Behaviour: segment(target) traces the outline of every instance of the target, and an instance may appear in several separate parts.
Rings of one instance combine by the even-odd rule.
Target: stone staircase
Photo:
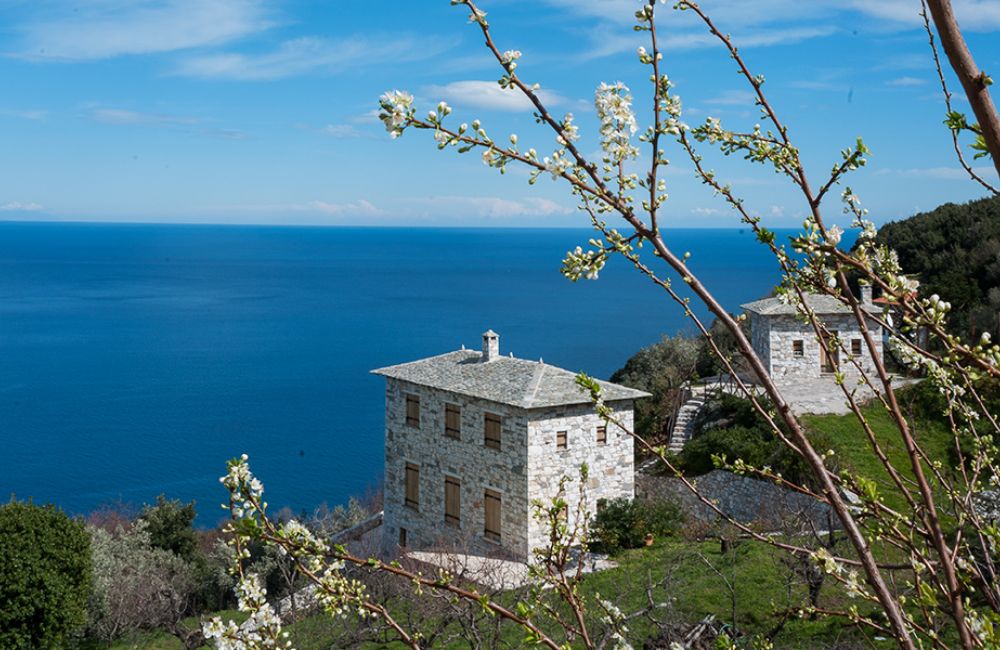
[[[668,451],[675,454],[680,453],[693,434],[695,418],[707,399],[707,390],[705,386],[691,386],[690,391],[690,396],[680,407],[675,418],[668,444]]]
[[[707,400],[719,393],[727,393],[738,396],[743,397],[743,393],[731,379],[727,380],[726,376],[706,378],[703,383],[685,386],[686,394],[681,397],[685,400],[679,407],[673,425],[667,446],[669,452],[675,454],[681,452],[693,435],[694,421],[697,415]],[[743,382],[756,394],[760,388],[744,377]]]

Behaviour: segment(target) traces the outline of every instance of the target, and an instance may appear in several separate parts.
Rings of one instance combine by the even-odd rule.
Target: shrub
[[[611,553],[622,549],[636,548],[642,545],[647,534],[658,536],[669,535],[676,532],[682,522],[682,516],[678,507],[674,504],[668,502],[635,500],[622,497],[611,500],[600,499],[598,503],[598,511],[593,523],[593,535],[601,550]]]
[[[13,501],[0,507],[0,648],[11,650],[66,647],[71,636],[85,624],[91,575],[91,563],[89,537],[82,523],[71,519],[53,506],[41,506]]]
[[[813,475],[802,458],[792,451],[776,436],[763,418],[748,400],[728,394],[724,394],[707,403],[697,417],[693,436],[678,456],[677,465],[685,474],[697,476],[715,469],[714,456],[725,456],[729,462],[739,459],[754,467],[769,467],[794,483],[813,485]],[[823,436],[816,434],[811,436],[814,445],[821,449],[832,448],[830,442]],[[768,409],[769,403],[765,402],[764,407]]]
[[[113,532],[98,528],[91,528],[94,569],[94,586],[89,615],[90,635],[103,641],[110,641],[142,629],[151,629],[171,626],[190,611],[196,588],[193,566],[174,553],[154,545],[145,520],[137,519],[129,529],[119,528]]]
[[[198,555],[198,544],[193,525],[196,515],[194,502],[183,504],[179,499],[169,500],[162,494],[157,497],[156,505],[145,505],[140,516],[146,523],[151,545],[154,547],[169,551],[186,561],[194,561]]]

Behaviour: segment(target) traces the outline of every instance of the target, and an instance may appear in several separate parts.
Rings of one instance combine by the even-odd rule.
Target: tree
[[[138,519],[130,527],[109,531],[102,528],[91,528],[93,565],[93,595],[91,599],[89,629],[92,637],[108,642],[142,629],[164,628],[171,629],[176,628],[181,618],[189,613],[189,608],[197,590],[193,567],[176,554],[154,545],[146,520]]]
[[[0,628],[0,646],[11,650],[64,647],[86,622],[87,601],[90,590],[91,561],[89,539],[82,522],[73,520],[53,506],[37,506],[30,503],[12,501],[0,507]]]
[[[735,520],[708,498],[701,501],[752,540],[810,560],[854,598],[856,604],[845,609],[807,612],[843,618],[873,633],[891,637],[902,649],[1000,646],[1000,594],[995,553],[1000,533],[975,505],[975,496],[1000,481],[992,435],[1000,433],[1000,423],[981,398],[983,389],[1000,381],[1000,349],[987,337],[968,341],[948,331],[949,302],[917,291],[893,251],[875,241],[876,229],[849,186],[841,192],[843,207],[860,230],[859,245],[850,252],[839,247],[843,230],[824,221],[825,200],[848,175],[865,166],[869,152],[862,139],[849,145],[819,182],[807,172],[791,133],[764,92],[765,81],[695,1],[679,0],[674,8],[694,14],[732,60],[760,112],[764,126],[727,129],[717,117],[693,127],[682,121],[682,104],[665,72],[656,29],[657,2],[649,0],[636,12],[636,31],[648,33],[649,44],[638,51],[639,63],[647,68],[654,96],[648,125],[640,134],[630,89],[622,83],[600,83],[595,94],[601,161],[593,163],[575,143],[582,137],[570,114],[558,119],[548,110],[536,86],[517,71],[522,52],[498,47],[484,12],[471,0],[452,0],[464,8],[502,70],[500,87],[522,93],[535,108],[536,121],[556,136],[557,148],[546,157],[522,147],[516,134],[501,143],[491,138],[479,119],[451,127],[451,108],[443,102],[420,118],[411,94],[396,90],[382,96],[380,117],[393,138],[412,130],[431,131],[439,149],[481,152],[483,163],[502,172],[515,164],[529,169],[529,183],[547,174],[569,186],[598,236],[567,254],[561,271],[571,280],[596,279],[610,255],[620,255],[682,309],[777,439],[800,458],[815,486],[798,485],[770,469],[734,459],[729,468],[789,487],[828,506],[836,516],[851,553],[766,535]],[[756,354],[739,318],[727,313],[683,253],[672,248],[659,212],[667,198],[664,171],[668,142],[689,159],[700,180],[717,193],[772,254],[784,278],[778,292],[811,327],[827,358],[836,359],[836,385],[858,422],[858,434],[879,461],[885,477],[866,476],[835,466],[825,449],[818,449]],[[604,606],[582,598],[564,560],[567,547],[576,542],[586,551],[587,522],[561,523],[559,494],[548,504],[535,504],[553,528],[551,547],[538,553],[539,579],[564,601],[560,610],[545,599],[524,598],[512,609],[445,576],[430,578],[381,560],[361,558],[319,539],[295,521],[280,525],[268,518],[259,480],[252,475],[245,457],[231,462],[224,483],[229,489],[236,556],[253,539],[281,546],[315,585],[328,610],[339,615],[349,609],[384,619],[405,646],[421,648],[420,631],[404,628],[389,611],[367,598],[364,587],[340,571],[345,565],[362,566],[410,581],[416,588],[471,602],[523,628],[531,642],[555,649],[562,639],[592,649],[623,638],[627,614],[604,607],[611,633],[594,636],[586,612]],[[898,399],[884,363],[864,368],[810,306],[809,294],[824,294],[837,300],[853,314],[870,357],[878,359],[878,344],[868,324],[874,319],[887,333],[896,354],[928,375],[928,381],[948,399],[942,417],[957,442],[966,434],[974,440],[953,469],[928,455]],[[735,191],[703,163],[706,146],[776,171],[799,191],[808,215],[801,234],[785,245]],[[760,383],[762,395],[746,384],[710,329],[673,287],[681,281],[729,334],[732,345]],[[892,461],[860,404],[859,386],[865,386],[890,416],[896,444],[905,450],[905,462]],[[280,628],[254,580],[237,567],[247,608],[258,616],[258,634],[273,639]],[[983,154],[998,157],[987,129],[998,120],[982,76],[975,101]],[[848,282],[848,272],[876,288],[897,307],[893,318],[867,310]],[[596,381],[581,374],[577,383],[590,394],[599,415],[617,425]],[[663,449],[635,435],[636,442],[656,456],[699,498],[698,487],[679,472]],[[247,638],[217,622],[205,630],[208,637],[241,642]],[[639,146],[649,147],[648,167],[638,172]],[[944,14],[939,29],[958,31]],[[923,331],[932,343],[925,347],[913,333]],[[961,47],[949,32],[945,49]],[[978,421],[988,422],[988,436],[975,428]],[[563,631],[557,636],[542,621]]]
[[[179,499],[169,500],[162,494],[157,497],[156,505],[145,505],[139,518],[145,522],[152,546],[169,551],[186,561],[194,561],[197,555],[198,543],[193,524],[196,514],[194,502],[183,504]]]

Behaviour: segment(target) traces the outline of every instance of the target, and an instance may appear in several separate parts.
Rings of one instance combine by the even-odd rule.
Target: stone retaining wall
[[[768,531],[782,530],[791,524],[797,528],[809,521],[819,530],[827,530],[830,525],[827,515],[829,508],[808,497],[777,486],[772,483],[737,475],[723,470],[716,470],[692,479],[701,494],[717,503],[720,509],[741,523],[755,524]],[[636,475],[636,495],[640,498],[677,502],[691,519],[705,523],[714,523],[721,520],[711,508],[700,501],[678,478],[644,473]]]

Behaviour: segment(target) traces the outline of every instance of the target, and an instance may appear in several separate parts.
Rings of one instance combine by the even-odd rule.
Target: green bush
[[[713,457],[724,456],[730,462],[739,459],[754,467],[769,467],[792,482],[812,486],[814,478],[806,463],[776,436],[769,425],[748,400],[728,394],[724,394],[707,402],[697,417],[694,427],[694,435],[678,456],[676,464],[685,474],[695,476],[707,473],[715,468]],[[817,434],[812,436],[813,444],[819,449],[827,449],[832,446],[826,438]],[[785,426],[776,418],[783,431],[787,431]],[[768,408],[770,403],[765,400],[764,407]]]
[[[157,497],[156,505],[144,505],[140,518],[145,521],[151,544],[154,548],[159,548],[173,553],[184,560],[190,562],[195,561],[198,555],[198,547],[197,536],[193,528],[193,523],[196,517],[195,502],[185,504],[176,499],[169,500],[162,494]]]
[[[635,500],[622,497],[611,500],[601,499],[598,503],[597,514],[593,523],[593,532],[597,548],[605,552],[612,553],[622,549],[635,548],[643,545],[646,534],[657,536],[671,535],[678,530],[682,522],[682,516],[678,507],[673,503]]]
[[[11,650],[65,647],[76,632],[86,624],[87,604],[91,583],[90,538],[81,522],[73,520],[53,506],[42,506],[13,501],[0,507],[0,648]]]

